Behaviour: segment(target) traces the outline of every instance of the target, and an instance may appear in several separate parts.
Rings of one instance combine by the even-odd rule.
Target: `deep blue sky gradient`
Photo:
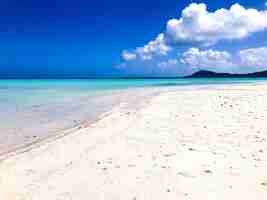
[[[192,1],[178,0],[137,0],[133,1],[117,0],[72,0],[47,0],[43,1],[33,0],[5,0],[1,2],[0,11],[0,78],[17,78],[30,77],[34,78],[43,77],[77,77],[100,76],[122,75],[115,67],[120,61],[120,55],[122,50],[144,45],[159,33],[164,30],[166,23],[170,18],[179,17],[182,9],[192,3]],[[252,0],[242,0],[214,1],[207,0],[203,1],[193,1],[206,3],[211,11],[223,7],[227,8],[234,3],[239,3],[246,7],[262,8],[264,2]]]

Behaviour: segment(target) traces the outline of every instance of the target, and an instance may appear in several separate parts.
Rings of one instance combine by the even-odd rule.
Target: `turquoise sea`
[[[126,103],[135,105],[143,99],[157,94],[157,93],[167,89],[187,89],[197,87],[206,87],[223,84],[238,84],[259,83],[266,82],[267,79],[203,79],[184,79],[95,79],[73,80],[0,80],[0,154],[9,150],[19,145],[28,143],[54,134],[65,129],[74,127],[81,123],[95,120],[100,114],[108,111],[114,106],[120,103]]]

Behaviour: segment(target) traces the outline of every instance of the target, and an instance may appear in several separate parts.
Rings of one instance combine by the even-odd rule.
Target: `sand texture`
[[[130,200],[155,199],[164,200],[168,199],[191,200],[267,200],[267,85],[246,86],[225,86],[217,88],[165,92],[147,101],[145,105],[141,108],[129,110],[118,107],[114,108],[111,114],[91,125],[80,129],[69,135],[47,142],[42,142],[22,152],[15,154],[0,162],[0,200],[83,200],[87,199],[98,200]]]

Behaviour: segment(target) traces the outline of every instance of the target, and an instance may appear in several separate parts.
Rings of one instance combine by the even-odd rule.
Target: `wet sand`
[[[40,102],[36,101],[28,103],[28,105],[23,105],[23,103],[19,103],[15,106],[9,107],[0,107],[1,112],[0,117],[0,155],[5,154],[15,149],[23,147],[51,137],[56,137],[65,131],[97,121],[102,115],[110,111],[115,106],[122,104],[126,104],[132,107],[137,106],[142,103],[142,99],[151,98],[164,89],[156,88],[149,89],[143,88],[131,88],[131,89],[103,91],[98,92],[94,95],[85,94],[84,96],[79,96],[79,95],[71,97],[54,100],[50,97],[46,100]]]
[[[0,199],[22,200],[41,199],[129,199],[133,200],[144,199],[197,199],[213,200],[236,199],[250,200],[252,199],[263,200],[267,199],[267,95],[267,85],[257,85],[229,86],[228,85],[197,90],[175,90],[163,92],[156,96],[142,101],[142,106],[127,108],[121,104],[113,108],[112,112],[98,121],[58,139],[40,142],[28,148],[12,154],[0,162]]]

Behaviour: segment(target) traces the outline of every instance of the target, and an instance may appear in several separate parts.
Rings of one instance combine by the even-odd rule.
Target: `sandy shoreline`
[[[144,106],[130,111],[117,107],[107,116],[86,128],[82,128],[67,136],[39,145],[29,151],[12,156],[0,163],[0,199],[14,200],[45,199],[170,199],[246,199],[252,199],[263,200],[267,199],[267,92],[267,85],[261,85],[227,86],[191,91],[181,90],[165,92],[151,99],[144,100]]]
[[[60,103],[51,104],[51,103],[44,101],[42,105],[37,106],[39,102],[38,101],[34,102],[32,106],[28,106],[15,113],[6,113],[7,118],[0,117],[1,124],[0,127],[0,161],[2,156],[15,151],[18,149],[22,149],[33,144],[60,137],[60,135],[65,135],[65,132],[72,132],[74,131],[97,121],[107,114],[111,112],[112,108],[122,104],[126,105],[128,107],[138,107],[144,98],[151,98],[160,91],[166,89],[154,88],[131,88],[129,89],[114,90],[106,91],[102,91],[95,95],[91,96],[87,96],[83,98],[75,97],[69,102],[60,101]],[[12,122],[8,119],[12,117]],[[17,107],[24,107],[22,105]]]

